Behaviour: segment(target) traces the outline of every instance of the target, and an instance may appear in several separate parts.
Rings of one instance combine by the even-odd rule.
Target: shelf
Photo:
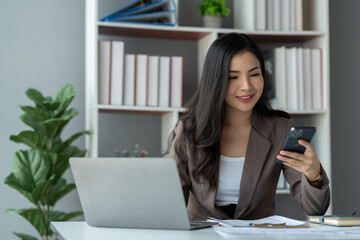
[[[215,32],[220,36],[232,32],[244,33],[250,35],[255,40],[259,42],[274,42],[272,41],[281,42],[304,42],[316,38],[324,36],[326,34],[321,31],[251,31],[239,29],[219,28],[190,27],[180,26],[167,26],[144,24],[135,24],[112,22],[106,22],[98,21],[99,34],[108,35],[123,35],[133,37],[139,37],[158,38],[171,39],[194,40],[198,40]]]
[[[186,108],[182,108],[164,107],[160,107],[140,106],[131,106],[111,105],[97,105],[97,109],[101,112],[125,113],[136,114],[152,114],[156,115],[158,114],[160,115],[173,112],[177,112],[181,113],[186,111]]]

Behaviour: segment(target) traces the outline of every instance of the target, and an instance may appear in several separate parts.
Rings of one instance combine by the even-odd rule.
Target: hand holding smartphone
[[[310,143],[316,131],[316,127],[292,127],[288,135],[282,148],[282,150],[300,153],[304,153],[306,149],[305,148],[305,147],[299,144],[297,140],[302,139]],[[277,162],[282,163],[282,161],[278,159],[277,158]]]

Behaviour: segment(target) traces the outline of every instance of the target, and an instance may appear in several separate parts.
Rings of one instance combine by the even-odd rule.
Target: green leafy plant
[[[68,109],[68,106],[76,95],[71,85],[66,85],[59,90],[54,100],[50,97],[45,97],[38,91],[34,89],[27,89],[26,94],[35,104],[35,106],[20,106],[24,113],[20,117],[21,121],[33,129],[20,132],[18,135],[12,135],[10,138],[13,142],[26,144],[30,149],[17,151],[12,160],[12,173],[6,178],[4,183],[10,187],[16,190],[29,200],[35,206],[27,209],[7,209],[4,213],[13,214],[18,214],[30,222],[40,235],[42,239],[46,240],[54,236],[50,228],[50,221],[66,221],[70,219],[83,214],[81,211],[67,213],[54,210],[55,203],[75,188],[75,184],[69,183],[62,177],[64,173],[69,167],[69,157],[81,157],[85,155],[86,151],[71,145],[73,141],[85,134],[89,134],[88,130],[80,132],[74,134],[64,141],[61,138],[61,133],[70,120],[78,114],[77,110],[73,108]],[[24,240],[33,240],[38,238],[25,234],[14,232],[15,235]]]
[[[227,17],[230,13],[230,9],[226,7],[225,0],[203,0],[199,6],[198,4],[198,10],[201,16],[208,15],[219,15],[222,17]]]

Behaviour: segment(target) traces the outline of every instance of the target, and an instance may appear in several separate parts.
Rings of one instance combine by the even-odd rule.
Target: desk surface
[[[315,239],[359,239],[360,235],[355,236],[353,235],[294,235],[293,236],[289,235],[286,236],[282,235],[264,235],[252,236],[246,235],[228,236],[217,233],[213,228],[209,228],[189,231],[181,230],[163,230],[141,229],[110,228],[91,227],[85,222],[52,222],[51,224],[52,230],[60,234],[64,240],[96,240],[100,239],[113,240],[123,239],[130,240],[184,240],[216,240],[233,238],[240,239],[252,239],[256,240],[271,239],[308,239],[306,240]]]

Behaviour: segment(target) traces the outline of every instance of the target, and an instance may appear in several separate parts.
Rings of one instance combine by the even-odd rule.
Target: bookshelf
[[[98,105],[98,53],[98,48],[97,44],[99,40],[120,40],[125,42],[125,49],[134,52],[162,55],[184,55],[184,67],[183,98],[185,103],[194,92],[200,77],[203,62],[208,48],[217,37],[230,32],[245,33],[252,37],[263,50],[278,46],[312,48],[322,48],[323,100],[323,110],[310,110],[288,111],[295,120],[297,125],[314,126],[318,129],[313,141],[314,147],[323,166],[330,177],[331,171],[330,131],[329,62],[329,41],[328,0],[303,0],[304,12],[304,31],[283,31],[265,30],[259,31],[248,29],[222,28],[208,28],[185,26],[168,26],[147,25],[109,22],[98,22],[99,18],[117,8],[116,1],[106,0],[86,0],[86,6],[86,103],[86,128],[93,133],[86,139],[86,146],[90,156],[101,156],[99,137],[101,133],[101,115],[111,113],[114,117],[118,114],[131,115],[138,115],[140,119],[144,116],[155,115],[160,123],[160,139],[158,143],[163,151],[167,143],[169,133],[178,121],[179,115],[186,110],[182,108],[138,107],[103,105]],[[288,190],[282,190],[278,193],[288,193]],[[253,0],[240,0],[246,2]]]

